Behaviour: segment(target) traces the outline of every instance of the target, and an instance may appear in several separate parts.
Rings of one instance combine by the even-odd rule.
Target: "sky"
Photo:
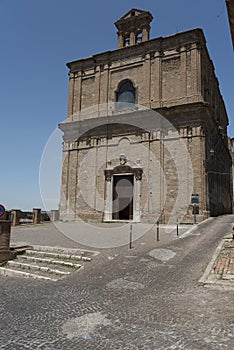
[[[151,38],[161,37],[196,28],[202,28],[206,37],[208,50],[213,61],[230,121],[229,136],[234,137],[234,101],[233,97],[234,79],[234,57],[226,8],[224,0],[125,0],[85,0],[0,0],[0,113],[1,117],[0,134],[1,165],[0,178],[0,203],[8,209],[30,210],[36,207],[45,209],[41,196],[41,188],[43,183],[42,193],[50,189],[54,197],[50,209],[57,209],[60,189],[60,170],[51,175],[50,170],[53,166],[48,157],[48,141],[55,153],[57,165],[60,161],[62,137],[56,126],[67,117],[68,73],[67,62],[86,57],[106,51],[117,49],[117,37],[114,23],[132,8],[150,11],[154,18],[151,31]],[[46,160],[48,165],[47,178],[44,173],[40,176],[42,166]]]

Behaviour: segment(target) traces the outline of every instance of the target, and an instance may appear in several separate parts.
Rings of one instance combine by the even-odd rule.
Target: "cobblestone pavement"
[[[115,350],[119,349],[130,350],[140,349],[145,350],[159,350],[180,349],[189,350],[212,349],[233,349],[234,310],[233,306],[234,290],[213,285],[209,287],[200,286],[198,282],[222,238],[231,230],[234,216],[224,216],[207,221],[189,234],[169,240],[163,239],[158,242],[149,237],[135,242],[131,250],[126,246],[120,248],[101,250],[92,263],[84,270],[58,282],[39,281],[17,278],[0,277],[0,349],[39,349],[56,350],[62,349],[87,350],[98,349]]]

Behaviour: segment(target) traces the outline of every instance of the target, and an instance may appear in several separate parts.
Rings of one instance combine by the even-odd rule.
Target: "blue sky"
[[[116,49],[117,45],[116,29],[113,23],[132,8],[137,8],[150,11],[154,16],[151,32],[151,38],[170,35],[179,32],[199,27],[203,29],[207,40],[208,50],[213,61],[230,120],[229,135],[234,137],[234,103],[233,96],[234,78],[234,59],[225,4],[225,0],[135,0],[120,0],[116,1],[106,0],[93,1],[65,0],[0,0],[0,40],[1,44],[0,67],[0,87],[1,135],[0,140],[1,158],[0,187],[0,203],[4,204],[8,209],[17,208],[24,210],[42,206],[39,183],[39,172],[41,157],[47,142],[59,123],[65,119],[67,111],[68,77],[67,62],[101,52]],[[59,172],[52,181],[55,192],[59,195],[59,180],[60,176]],[[60,146],[60,141],[55,144]]]

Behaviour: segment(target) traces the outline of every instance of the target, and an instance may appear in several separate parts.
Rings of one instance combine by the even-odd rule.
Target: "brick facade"
[[[227,129],[228,119],[212,62],[209,57],[204,36],[202,30],[198,29],[176,34],[168,37],[149,40],[149,22],[153,19],[148,12],[133,10],[116,23],[119,28],[118,49],[69,63],[69,82],[68,115],[65,123],[59,125],[64,134],[63,164],[61,192],[60,215],[61,220],[81,219],[95,221],[113,221],[112,209],[113,191],[113,177],[122,174],[134,174],[133,221],[153,222],[157,217],[162,222],[175,221],[192,222],[193,218],[190,200],[192,192],[199,194],[199,209],[198,220],[202,220],[210,216],[232,212],[231,160],[228,148]],[[136,105],[129,109],[119,111],[116,107],[116,100],[120,85],[123,81],[131,81],[136,93]],[[139,17],[140,28],[146,28],[141,43],[135,44],[133,37],[135,27],[131,27],[127,33],[132,37],[129,46],[123,47],[123,29],[129,25],[129,16]],[[120,154],[126,154],[126,163],[121,166]]]

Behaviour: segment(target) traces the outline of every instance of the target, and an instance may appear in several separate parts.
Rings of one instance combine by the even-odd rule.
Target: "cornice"
[[[80,71],[93,68],[100,65],[107,64],[111,65],[111,62],[124,59],[147,54],[145,53],[161,52],[172,49],[177,49],[184,46],[189,44],[196,43],[198,48],[205,47],[206,41],[202,29],[199,28],[165,37],[161,37],[147,41],[137,45],[134,45],[111,51],[108,51],[85,58],[74,61],[67,63],[67,67],[69,68],[71,72]]]
[[[197,121],[204,114],[207,107],[207,103],[196,103],[192,104],[166,108],[162,108],[154,110],[137,110],[127,113],[115,114],[102,117],[96,117],[88,119],[60,124],[59,127],[64,133],[63,138],[65,142],[74,142],[83,137],[89,137],[95,135],[106,135],[112,137],[113,134],[119,135],[117,134],[136,132],[136,130],[144,132],[149,132],[153,130],[158,130],[167,129],[176,124],[180,121],[184,124],[189,124],[194,117]]]

